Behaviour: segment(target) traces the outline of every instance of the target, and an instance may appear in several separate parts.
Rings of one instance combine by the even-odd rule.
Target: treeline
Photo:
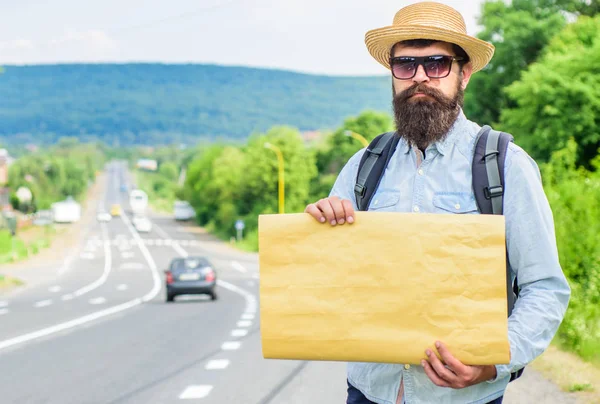
[[[73,65],[7,66],[0,76],[0,92],[2,99],[0,106],[0,142],[13,144],[36,143],[52,144],[61,136],[76,136],[84,142],[100,141],[114,147],[137,145],[160,145],[175,143],[194,144],[200,140],[245,139],[252,131],[264,131],[273,125],[288,124],[307,131],[322,128],[333,128],[347,116],[355,115],[367,108],[388,110],[391,82],[388,77],[336,77],[305,74],[278,70],[191,64],[81,64]]]
[[[9,184],[11,203],[15,209],[25,212],[34,212],[38,210],[49,209],[52,203],[62,200],[70,196],[76,199],[80,199],[90,184],[94,182],[96,172],[102,169],[105,161],[105,156],[101,148],[94,144],[84,144],[73,138],[62,138],[57,145],[32,153],[24,154],[9,167]],[[33,197],[30,203],[24,204],[19,202],[16,193],[20,187],[27,187],[32,193]]]

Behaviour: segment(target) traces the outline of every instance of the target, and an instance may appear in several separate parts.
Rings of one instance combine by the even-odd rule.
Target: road
[[[261,352],[258,305],[258,263],[256,254],[242,253],[214,240],[211,236],[195,231],[197,227],[176,222],[170,217],[152,215],[153,231],[147,234],[138,234],[132,226],[126,192],[119,191],[122,182],[132,183],[125,164],[114,162],[107,167],[107,178],[97,202],[98,209],[109,210],[112,204],[121,203],[126,213],[106,223],[85,219],[84,238],[70,248],[63,261],[29,268],[29,273],[39,272],[40,276],[30,282],[31,286],[0,299],[0,404],[168,403],[317,404],[345,402],[345,367],[344,363],[264,360]],[[218,300],[212,301],[204,297],[183,297],[172,303],[165,303],[163,272],[172,258],[198,254],[208,257],[219,274]],[[576,399],[563,392],[529,367],[522,378],[508,387],[505,403],[525,404],[536,401],[547,403],[576,403]]]
[[[152,216],[153,228],[149,234],[138,234],[132,225],[126,192],[120,190],[121,182],[131,182],[124,163],[113,162],[108,166],[106,185],[97,207],[108,211],[114,202],[124,206],[124,214],[105,223],[90,220],[81,244],[72,247],[64,262],[41,281],[18,293],[0,298],[0,391],[2,404],[13,403],[174,403],[187,402],[210,403],[322,403],[345,402],[345,364],[332,363],[264,360],[261,352],[258,305],[258,262],[255,254],[245,254],[216,243],[210,236],[194,231],[195,227],[179,223],[168,217]],[[212,301],[204,297],[180,297],[173,303],[165,303],[163,272],[173,258],[188,255],[207,256],[219,274],[218,300]]]

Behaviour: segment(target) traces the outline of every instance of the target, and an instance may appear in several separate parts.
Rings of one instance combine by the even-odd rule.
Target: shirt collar
[[[428,149],[435,148],[441,155],[445,155],[456,142],[464,131],[468,122],[461,107],[457,117],[453,125],[443,140],[436,142],[428,147]],[[406,154],[411,150],[411,147],[405,139],[401,138],[398,145],[398,150],[399,150]]]

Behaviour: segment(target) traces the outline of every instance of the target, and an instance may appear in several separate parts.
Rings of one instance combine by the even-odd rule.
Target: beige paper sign
[[[259,217],[260,279],[260,313],[263,356],[267,358],[307,360],[348,361],[419,364],[424,357],[424,350],[440,340],[446,343],[452,353],[466,365],[507,364],[510,358],[507,315],[504,217],[493,215],[456,215],[373,212],[356,212],[356,224],[334,227],[319,223],[307,214],[263,215]]]

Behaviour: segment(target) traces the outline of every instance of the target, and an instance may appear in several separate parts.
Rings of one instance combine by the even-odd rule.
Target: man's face
[[[393,87],[396,95],[416,84],[421,84],[430,88],[438,90],[447,98],[452,99],[456,97],[458,89],[465,90],[470,79],[472,71],[470,64],[463,66],[463,73],[461,77],[460,67],[457,61],[453,61],[450,73],[447,77],[441,78],[429,78],[425,72],[423,66],[419,66],[414,77],[410,79],[401,80],[396,78],[392,75],[393,81]],[[392,57],[418,56],[432,56],[436,55],[455,56],[452,45],[444,42],[437,42],[425,48],[406,47],[401,45],[395,46]],[[416,94],[411,97],[413,99],[426,99],[432,97],[421,94]]]
[[[394,49],[393,57],[403,57],[408,59],[400,60],[401,64],[392,63],[393,91],[394,95],[393,104],[395,122],[398,134],[405,139],[412,145],[424,150],[431,144],[444,139],[458,116],[463,100],[463,91],[469,80],[472,70],[470,64],[466,64],[462,70],[456,61],[449,62],[454,55],[452,45],[447,43],[435,43],[425,48],[419,48],[397,45]],[[414,61],[420,62],[423,57],[424,66]],[[420,59],[410,60],[411,57]],[[426,74],[425,67],[430,77]]]

